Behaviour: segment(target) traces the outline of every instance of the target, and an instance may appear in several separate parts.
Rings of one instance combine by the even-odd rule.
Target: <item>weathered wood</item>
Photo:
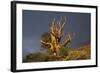
[[[71,36],[69,33],[67,37],[66,36],[64,40],[61,44],[61,39],[64,33],[64,26],[66,22],[66,17],[65,16],[65,20],[63,23],[62,21],[62,17],[58,24],[57,23],[55,17],[53,21],[52,20],[52,25],[53,26],[49,27],[50,31],[51,42],[45,42],[41,40],[42,45],[43,44],[50,45],[50,48],[47,49],[53,50],[51,51],[55,53],[53,54],[57,56],[59,55],[59,49],[61,49],[61,48],[66,46],[71,40]]]

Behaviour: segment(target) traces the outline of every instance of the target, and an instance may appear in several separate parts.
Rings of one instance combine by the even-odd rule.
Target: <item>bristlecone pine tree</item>
[[[62,18],[60,19],[59,23],[57,23],[55,18],[53,19],[51,27],[48,28],[50,29],[49,32],[45,32],[42,36],[42,41],[41,39],[42,47],[43,47],[48,49],[52,51],[53,55],[58,56],[59,56],[59,51],[61,48],[62,50],[64,46],[65,48],[67,44],[68,46],[68,42],[69,44],[71,40],[71,34],[66,35],[64,41],[61,42],[61,40],[64,34],[64,26],[66,22],[66,18],[65,16],[65,20],[63,23]]]

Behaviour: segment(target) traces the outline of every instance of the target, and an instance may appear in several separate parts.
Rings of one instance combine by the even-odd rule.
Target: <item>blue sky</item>
[[[59,21],[61,17],[65,17],[65,16],[67,17],[67,21],[64,27],[64,33],[65,35],[69,33],[72,33],[72,40],[71,44],[67,45],[72,48],[78,48],[85,44],[90,44],[90,38],[91,22],[90,24],[91,20],[90,21],[91,16],[90,13],[82,13],[66,12],[55,12],[41,11],[27,10],[23,10],[23,19],[22,23],[23,21],[22,25],[23,23],[22,34],[22,52],[24,58],[27,54],[39,51],[41,48],[41,42],[40,44],[41,35],[45,32],[47,32],[49,28],[48,28],[51,23],[52,22],[54,17],[55,17],[57,22]]]

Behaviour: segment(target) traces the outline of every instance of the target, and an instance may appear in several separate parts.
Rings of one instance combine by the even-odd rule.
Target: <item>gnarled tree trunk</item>
[[[63,37],[64,27],[64,26],[66,22],[66,21],[66,17],[64,22],[62,22],[62,17],[58,24],[57,25],[55,17],[52,23],[52,26],[50,28],[50,38],[51,38],[50,42],[46,42],[42,40],[41,39],[41,43],[45,45],[49,45],[51,47],[47,49],[50,49],[53,53],[54,55],[59,56],[59,49],[61,49],[61,48],[66,46],[71,40],[71,36],[69,33],[68,36],[67,35],[62,43],[61,42],[61,38]]]

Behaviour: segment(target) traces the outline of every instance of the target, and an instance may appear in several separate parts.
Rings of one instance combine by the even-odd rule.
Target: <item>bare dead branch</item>
[[[71,38],[71,34],[67,34],[69,35],[65,38],[63,45],[62,43],[62,46],[66,46],[69,42],[70,44]]]

